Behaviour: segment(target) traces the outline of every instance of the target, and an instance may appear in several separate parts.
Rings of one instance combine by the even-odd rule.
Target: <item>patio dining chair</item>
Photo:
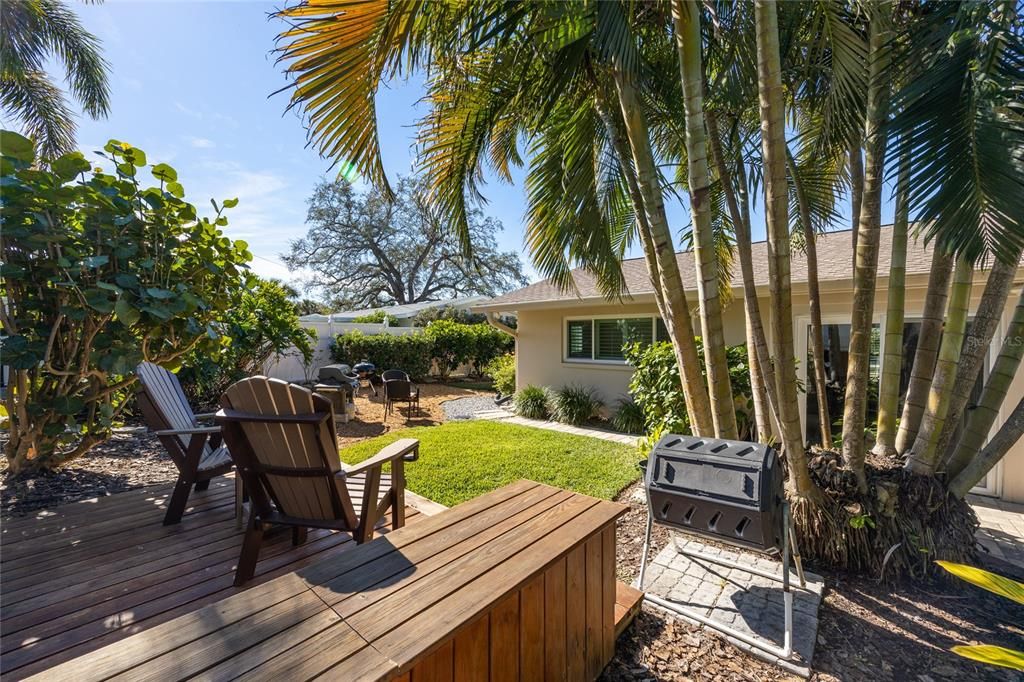
[[[382,381],[399,380],[410,381],[410,377],[405,371],[398,369],[390,369],[384,371],[381,375]]]
[[[419,389],[408,378],[404,379],[385,379],[383,383],[384,391],[384,422],[394,409],[395,403],[405,403],[407,407],[407,420],[414,408],[419,413]]]
[[[241,585],[253,577],[264,534],[272,525],[291,527],[295,546],[305,541],[308,527],[351,532],[358,544],[373,538],[375,524],[391,510],[392,529],[405,525],[405,487],[404,462],[417,459],[419,440],[400,439],[362,463],[346,468],[340,462],[332,405],[328,399],[305,388],[279,380],[256,375],[233,384],[221,397],[221,410],[215,415],[252,502],[234,585]],[[390,464],[390,475],[382,471],[385,464]]]
[[[213,414],[194,414],[176,375],[164,368],[149,362],[143,362],[135,368],[140,384],[136,399],[148,428],[159,438],[179,472],[164,519],[164,525],[172,525],[180,522],[193,486],[198,491],[207,490],[211,478],[231,472],[233,464],[227,448],[222,442],[220,427],[214,425],[202,426],[200,420],[212,418]],[[241,502],[240,483],[236,478],[236,518],[240,518]]]

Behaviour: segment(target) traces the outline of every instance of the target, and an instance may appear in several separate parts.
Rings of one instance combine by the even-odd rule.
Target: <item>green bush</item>
[[[515,393],[514,400],[514,409],[517,415],[528,418],[545,420],[550,416],[549,403],[549,393],[546,388],[529,385]]]
[[[217,324],[231,307],[235,294],[246,286],[250,254],[245,242],[228,239],[221,230],[228,222],[221,210],[235,206],[238,200],[225,200],[213,217],[200,217],[195,206],[186,201],[175,170],[166,164],[148,165],[144,151],[113,139],[106,144],[104,156],[117,168],[113,175],[94,168],[81,152],[65,154],[44,167],[36,165],[31,140],[4,130],[0,134],[0,185],[4,197],[0,204],[0,298],[4,304],[3,363],[11,368],[11,384],[7,398],[11,422],[5,451],[11,471],[54,468],[82,454],[107,437],[131,397],[135,366],[144,359],[174,369],[188,352],[216,352],[222,343]]]
[[[378,310],[371,313],[353,318],[352,323],[373,324],[384,324],[387,326],[397,326],[398,319],[382,310]]]
[[[511,395],[515,392],[516,385],[515,356],[512,354],[505,354],[492,359],[484,368],[484,374],[492,379],[495,387],[499,393],[504,396]]]
[[[487,323],[470,325],[473,342],[473,350],[470,363],[474,373],[479,376],[484,374],[484,367],[497,358],[514,351],[515,346],[513,337],[493,327]]]
[[[474,355],[476,340],[471,326],[447,320],[437,320],[429,323],[425,329],[425,334],[431,341],[431,356],[435,360],[438,372],[442,379],[446,379],[450,373],[463,364],[467,364]]]
[[[627,398],[623,398],[618,401],[616,410],[610,422],[613,429],[622,433],[633,434],[640,434],[644,433],[645,427],[645,422],[644,413],[640,406],[634,401]]]
[[[362,361],[368,361],[374,364],[380,372],[389,369],[402,369],[414,379],[421,379],[430,373],[432,358],[432,340],[425,334],[420,332],[404,335],[381,334],[369,335],[356,330],[338,335],[332,346],[332,356],[338,362],[353,365]]]
[[[593,418],[597,417],[604,404],[594,394],[593,390],[585,387],[574,385],[569,385],[557,390],[552,393],[551,402],[551,415],[557,421],[572,425],[581,425]]]
[[[672,345],[666,341],[644,347],[638,344],[627,344],[623,349],[626,361],[636,369],[630,383],[630,393],[643,412],[646,432],[652,442],[663,433],[691,433],[678,367]],[[741,430],[740,437],[748,440],[753,426],[751,400],[750,378],[745,344],[727,347],[727,358],[732,388],[737,407],[737,416]],[[697,339],[698,349],[703,357],[700,339]]]
[[[213,405],[228,386],[241,379],[261,372],[270,357],[294,349],[306,363],[312,359],[314,332],[300,325],[297,306],[289,297],[288,292],[279,282],[255,278],[246,289],[238,291],[230,308],[215,325],[223,340],[216,352],[210,353],[193,352],[187,356],[179,373],[179,378],[186,393],[194,404]]]

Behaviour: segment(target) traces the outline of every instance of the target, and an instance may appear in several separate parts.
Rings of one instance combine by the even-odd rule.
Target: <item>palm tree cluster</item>
[[[53,82],[45,70],[47,60],[55,57],[64,67],[71,92],[80,103],[83,111],[92,118],[105,117],[109,109],[108,67],[100,52],[98,40],[84,29],[73,11],[59,0],[5,0],[0,10],[0,103],[5,113],[20,121],[26,135],[35,140],[41,159],[51,159],[75,149],[75,121],[61,88]]]
[[[526,165],[527,245],[537,271],[570,290],[576,265],[592,271],[609,299],[623,294],[622,257],[633,244],[640,247],[678,360],[688,413],[697,435],[735,438],[736,417],[725,354],[722,317],[735,256],[743,286],[751,380],[759,438],[777,440],[786,456],[789,494],[814,551],[840,564],[878,568],[882,543],[905,540],[904,567],[920,565],[919,544],[941,554],[971,551],[961,532],[932,533],[927,524],[951,526],[968,513],[959,501],[1021,434],[1021,406],[1000,435],[981,448],[1020,360],[1020,344],[1005,346],[962,435],[952,438],[1011,288],[1024,241],[1024,47],[1021,18],[1010,1],[904,3],[885,0],[732,3],[714,0],[423,3],[309,0],[279,12],[288,23],[277,50],[291,78],[291,105],[305,112],[311,141],[325,156],[354,166],[382,189],[389,187],[378,145],[375,95],[381,84],[419,70],[425,74],[429,109],[419,124],[419,162],[431,185],[431,201],[471,249],[466,218],[469,204],[482,199],[484,171],[510,181],[512,168]],[[845,220],[837,208],[850,197],[854,283],[848,368],[842,415],[828,415],[815,237]],[[830,418],[841,419],[841,474],[849,489],[816,475],[808,460],[799,411],[790,271],[795,258],[806,258],[811,302],[811,357],[824,447],[831,447]],[[910,388],[898,419],[907,240],[927,240],[935,255]],[[867,424],[869,370],[885,182],[897,186],[878,424]],[[912,494],[948,491],[949,508],[913,525],[895,519],[866,546],[836,518],[846,502],[870,515],[893,484],[906,507]],[[772,314],[759,311],[751,253],[751,201],[764,199]],[[683,288],[665,198],[685,197],[692,219],[678,242],[691,244],[698,283],[696,309]],[[991,264],[980,309],[968,325],[967,306],[975,271]],[[868,464],[867,431],[877,428],[875,452],[891,465]],[[1021,338],[1024,302],[1006,338]],[[703,340],[703,359],[694,340],[698,331]]]

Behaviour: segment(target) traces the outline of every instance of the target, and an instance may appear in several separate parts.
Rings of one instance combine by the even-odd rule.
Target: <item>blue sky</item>
[[[112,137],[145,149],[150,163],[166,162],[176,168],[190,201],[204,210],[211,199],[239,198],[239,206],[229,212],[228,236],[248,241],[256,258],[251,266],[260,274],[292,281],[302,273],[290,273],[279,259],[291,240],[305,235],[306,201],[318,179],[333,174],[328,163],[306,146],[305,132],[296,112],[285,113],[287,94],[270,95],[286,84],[281,65],[275,65],[271,49],[284,23],[267,18],[275,5],[253,2],[107,2],[101,5],[73,4],[84,25],[102,41],[104,53],[111,67],[112,109],[110,117],[96,122],[82,116],[79,123],[78,145],[87,152],[100,148]],[[380,93],[378,106],[384,162],[390,176],[410,172],[413,162],[414,123],[421,114],[416,105],[423,92],[418,80],[391,85]],[[523,247],[524,196],[521,182],[511,186],[492,180],[484,191],[489,201],[485,211],[501,220],[506,229],[499,239],[501,248],[521,253],[532,276]],[[669,202],[670,219],[676,230],[689,222],[685,209],[674,200]],[[764,237],[759,201],[755,209],[755,240]]]

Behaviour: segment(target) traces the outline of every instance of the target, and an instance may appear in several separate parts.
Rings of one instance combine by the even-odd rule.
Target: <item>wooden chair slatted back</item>
[[[162,430],[166,429],[181,430],[191,429],[197,427],[197,421],[178,380],[177,376],[168,370],[150,362],[144,362],[137,365],[136,372],[149,404],[142,404],[144,414],[151,430]],[[182,457],[188,446],[190,435],[179,435],[174,438],[180,444]]]
[[[224,435],[233,439],[239,434],[245,442],[237,453],[235,443],[227,442],[233,456],[252,456],[255,469],[270,468],[274,470],[258,473],[267,494],[285,515],[303,518],[325,520],[345,518],[352,505],[342,478],[332,408],[329,400],[302,387],[279,380],[256,376],[235,383],[222,395],[221,404],[225,409],[267,417],[327,413],[328,418],[316,424],[242,421],[229,422]],[[277,470],[284,470],[288,472],[273,473]]]

